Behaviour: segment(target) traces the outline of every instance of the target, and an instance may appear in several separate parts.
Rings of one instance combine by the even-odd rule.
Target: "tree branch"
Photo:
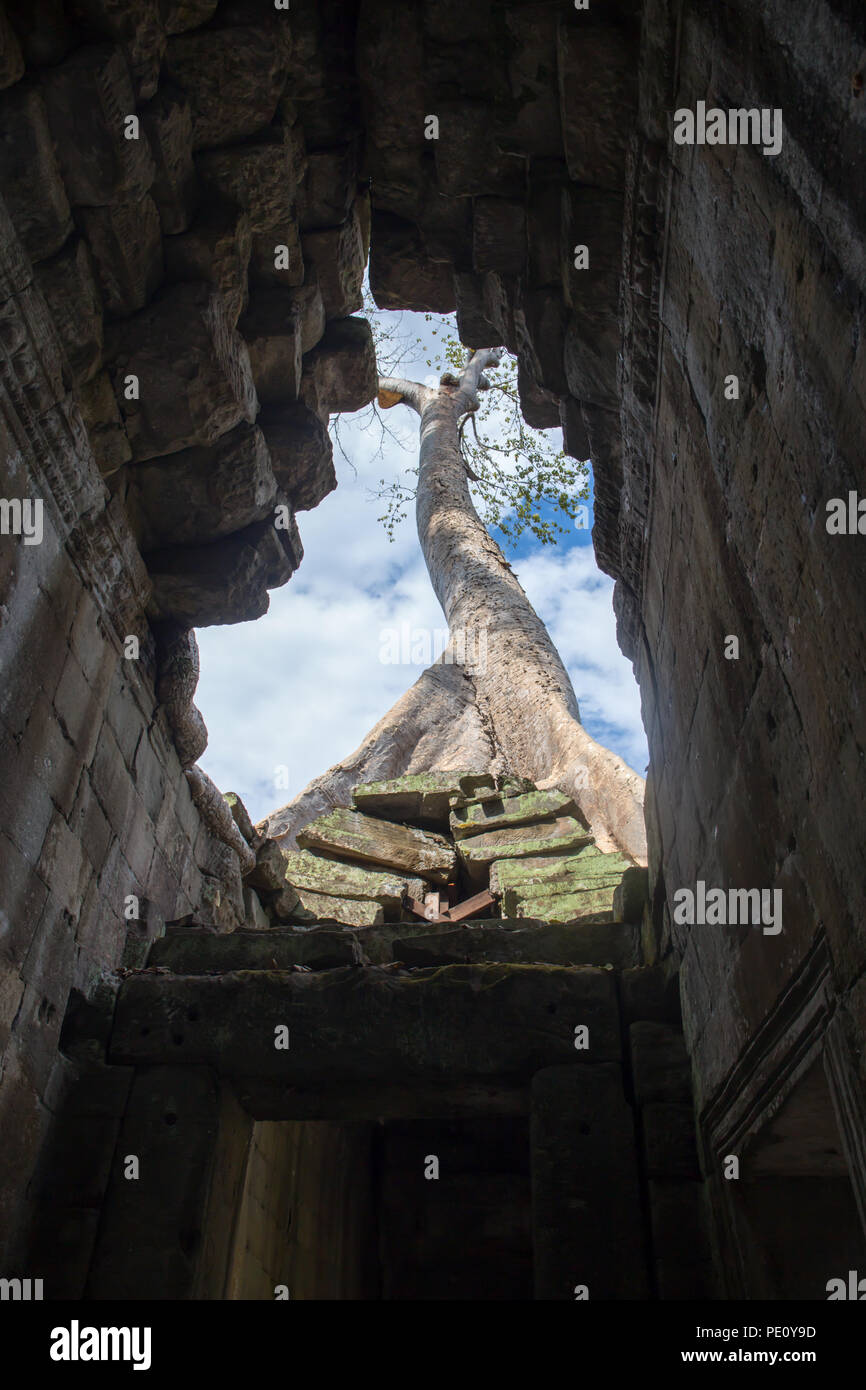
[[[460,379],[459,392],[467,404],[461,404],[460,410],[472,411],[478,408],[478,390],[482,389],[483,372],[486,367],[498,365],[501,359],[501,351],[498,347],[477,350],[472,354],[463,370]]]
[[[386,409],[400,403],[407,404],[420,415],[432,393],[420,383],[401,378],[380,376],[378,380],[380,406]]]

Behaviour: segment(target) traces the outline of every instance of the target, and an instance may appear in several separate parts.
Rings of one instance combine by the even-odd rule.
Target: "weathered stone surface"
[[[96,283],[92,261],[86,243],[80,238],[72,238],[56,256],[39,264],[35,269],[36,280],[51,313],[68,361],[77,382],[87,382],[101,366],[103,341],[102,300]]]
[[[200,153],[196,159],[196,168],[203,186],[213,194],[235,203],[248,214],[252,232],[257,237],[269,233],[274,241],[285,240],[283,235],[294,222],[293,207],[297,189],[305,168],[303,148],[297,131],[291,127],[277,127],[244,144]]]
[[[292,287],[288,292],[299,319],[301,335],[301,350],[304,355],[310,352],[322,338],[326,324],[325,312],[320,289],[313,269],[310,266],[303,285]]]
[[[307,167],[304,182],[299,194],[298,210],[300,228],[305,231],[327,228],[343,222],[349,215],[355,198],[358,181],[358,141],[352,140],[335,147],[311,151],[307,155]]]
[[[500,338],[498,329],[486,318],[480,277],[467,272],[459,272],[454,274],[457,325],[461,342],[474,348],[499,346]]]
[[[340,225],[332,228],[304,233],[301,239],[304,262],[310,264],[316,271],[327,318],[345,318],[363,307],[361,289],[366,259],[366,249],[357,202],[348,219]]]
[[[642,966],[624,970],[621,979],[622,1004],[625,1022],[645,1020],[672,1024],[681,1028],[678,975],[674,970],[661,966]]]
[[[155,92],[166,39],[161,0],[140,0],[133,6],[122,0],[73,0],[71,8],[74,19],[90,34],[109,38],[120,46],[129,68],[137,96],[142,100],[148,99]]]
[[[641,1021],[630,1025],[630,1041],[635,1094],[639,1103],[659,1102],[689,1104],[691,1097],[690,1069],[683,1036],[676,1028],[669,1024]]]
[[[169,39],[164,62],[169,77],[188,94],[193,114],[193,143],[196,150],[243,140],[268,125],[274,114],[286,78],[280,55],[264,29],[233,25],[229,28],[203,30],[176,35]]]
[[[107,314],[116,317],[125,316],[143,308],[163,278],[163,261],[159,217],[155,204],[149,195],[137,202],[114,202],[110,206],[79,208],[78,216],[93,256]]]
[[[530,791],[514,797],[486,798],[453,808],[450,817],[450,828],[455,839],[459,840],[484,832],[553,821],[562,816],[577,817],[579,813],[575,803],[568,797],[557,791]]]
[[[326,429],[316,414],[303,403],[299,402],[293,406],[263,411],[260,423],[271,454],[275,476],[296,511],[308,510],[318,505],[323,498],[336,487],[336,475],[333,463],[333,448]]]
[[[204,25],[213,17],[218,5],[218,0],[162,0],[161,8],[166,33],[171,35]]]
[[[132,451],[108,372],[102,371],[78,388],[78,402],[96,462],[102,475],[108,476],[114,473],[132,457]]]
[[[269,892],[281,892],[287,883],[285,878],[287,862],[286,855],[274,841],[265,839],[258,848],[255,867],[248,876],[247,880],[252,887]]]
[[[432,260],[426,252],[416,226],[390,213],[376,210],[373,215],[372,252],[370,264],[370,289],[376,304],[383,309],[406,309],[444,313],[451,313],[456,308],[456,296],[450,267],[444,263]]]
[[[603,14],[576,15],[559,24],[557,62],[563,142],[569,175],[575,182],[603,188],[621,189],[628,135],[634,119],[636,88],[634,77],[636,36],[631,27],[621,22],[612,22]]]
[[[361,409],[375,399],[378,389],[376,354],[371,327],[366,319],[351,318],[331,320],[318,346],[304,359],[304,372],[311,374],[317,399],[322,409],[330,413],[349,412]]]
[[[255,1077],[282,1087],[299,1083],[328,1085],[375,1081],[390,1086],[413,1080],[451,1084],[471,1080],[527,1082],[540,1067],[559,1064],[595,1072],[585,1064],[616,1060],[620,1051],[614,982],[609,971],[549,966],[474,965],[421,969],[401,976],[372,967],[301,973],[274,970],[211,976],[138,975],[121,986],[109,1054],[113,1062],[153,1065],[165,1056],[177,1064],[210,1064],[222,1075]],[[574,1020],[587,1025],[593,1042],[591,1054],[574,1049]],[[291,1046],[278,1051],[273,1028],[282,1022],[290,1024]]]
[[[645,1299],[648,1294],[632,1113],[624,1098],[621,1068],[610,1065],[586,1067],[550,1067],[539,1072],[532,1080],[531,1159],[536,1299],[574,1301],[577,1286],[585,1286],[589,1300]]]
[[[243,420],[250,422],[256,417],[257,403],[246,346],[229,323],[221,296],[204,283],[189,283],[166,289],[148,308],[131,320],[109,329],[106,338],[107,352],[113,362],[112,374],[135,458],[146,459],[180,451],[188,446],[210,444]],[[124,378],[131,372],[139,378],[139,400],[124,399]]]
[[[243,897],[245,917],[245,923],[248,929],[261,930],[268,930],[270,926],[270,921],[265,911],[258,893],[245,882],[243,888]]]
[[[27,63],[36,66],[59,63],[68,51],[71,39],[68,21],[64,11],[63,0],[6,0],[4,7]]]
[[[151,550],[168,545],[215,540],[273,515],[278,490],[264,436],[255,425],[241,424],[210,446],[189,449],[149,463],[140,463],[131,472],[131,484],[143,523],[141,542],[143,549]]]
[[[248,272],[252,248],[252,235],[248,215],[227,201],[210,201],[200,209],[193,224],[183,234],[166,237],[163,241],[166,277],[170,281],[205,281],[213,285],[222,294],[229,323],[236,324],[248,301]]]
[[[379,902],[338,897],[303,889],[299,893],[299,900],[291,915],[291,920],[298,923],[335,922],[359,928],[372,927],[384,922],[384,911]]]
[[[617,920],[625,922],[639,922],[648,903],[648,872],[646,868],[635,866],[625,871],[620,884],[615,891],[613,907]]]
[[[87,207],[103,207],[115,201],[138,203],[149,190],[154,179],[155,169],[146,133],[141,132],[138,139],[125,139],[125,116],[136,114],[136,102],[122,50],[106,44],[79,48],[60,65],[44,72],[43,87],[48,117],[64,179],[72,204]]]
[[[495,777],[485,773],[431,772],[409,775],[392,780],[358,785],[353,792],[353,803],[360,811],[390,820],[430,822],[448,826],[451,797],[474,795],[483,788],[496,789]]]
[[[280,405],[297,399],[300,387],[302,348],[300,321],[291,289],[270,289],[254,292],[238,327],[248,347],[257,394],[263,405]]]
[[[289,928],[271,928],[265,931],[240,930],[226,935],[203,928],[171,930],[151,946],[148,964],[172,971],[176,975],[220,974],[226,971],[288,969],[295,965],[303,965],[315,970],[325,970],[362,962],[358,940],[353,934],[316,929],[300,931]]]
[[[573,854],[589,843],[592,838],[584,825],[573,817],[566,815],[535,825],[519,825],[474,835],[458,842],[458,849],[461,860],[472,881],[479,881],[487,876],[494,862],[532,857],[549,854],[558,855]],[[533,912],[533,916],[544,916]]]
[[[161,548],[147,553],[146,560],[152,581],[155,616],[184,622],[191,627],[253,620],[266,612],[269,604],[268,590],[285,584],[299,564],[303,554],[296,529],[290,532],[278,530],[271,521],[261,521],[206,545]]]
[[[316,850],[352,860],[421,877],[432,883],[445,884],[454,874],[456,858],[453,848],[444,838],[414,827],[400,825],[351,810],[338,808],[308,824],[296,837],[300,848]]]
[[[0,178],[6,203],[17,233],[30,259],[38,261],[57,252],[72,231],[71,215],[66,191],[57,163],[43,99],[37,87],[23,84],[0,96]]]
[[[360,867],[328,860],[303,850],[288,856],[286,880],[303,897],[305,891],[356,900],[372,900],[388,910],[396,911],[400,908],[406,888],[406,878],[392,873],[377,872]]]
[[[508,274],[520,274],[524,269],[526,258],[526,214],[522,202],[510,202],[502,198],[480,197],[474,200],[473,225],[473,267],[476,272],[482,274],[492,270]]]
[[[704,1187],[701,1182],[653,1179],[649,1182],[650,1214],[654,1251],[656,1255],[655,1271],[660,1300],[712,1300],[719,1296],[708,1242]]]
[[[501,892],[503,915],[520,917],[540,917],[553,923],[586,920],[613,921],[613,893],[629,863],[617,854],[603,855],[590,843],[578,855],[546,858],[499,859],[492,866],[490,876],[491,890]]]
[[[185,231],[191,222],[198,196],[192,154],[192,117],[189,104],[182,92],[167,86],[161,87],[154,97],[140,112],[141,125],[147,137],[154,162],[155,174],[150,192],[158,208],[163,234],[172,235]]]
[[[472,921],[452,929],[434,925],[413,930],[398,926],[388,928],[389,938],[381,943],[382,954],[375,954],[368,938],[364,940],[364,951],[371,961],[396,960],[409,966],[438,965],[491,961],[564,965],[612,965],[619,968],[635,965],[641,956],[638,935],[633,928],[619,924],[582,924],[578,927],[526,920],[520,921]]]

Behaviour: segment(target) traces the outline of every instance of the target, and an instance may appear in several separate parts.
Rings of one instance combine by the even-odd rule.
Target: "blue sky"
[[[429,583],[411,512],[391,544],[378,520],[385,506],[374,494],[380,478],[391,478],[416,462],[417,416],[402,406],[388,412],[388,424],[410,452],[386,440],[383,457],[376,457],[382,434],[361,415],[341,417],[340,436],[351,464],[335,449],[338,488],[314,510],[297,516],[306,555],[290,584],[271,593],[269,612],[256,622],[197,630],[202,667],[196,700],[209,729],[209,745],[200,762],[221,790],[238,792],[256,821],[286,802],[334,763],[348,755],[423,670],[427,660],[394,664],[388,631],[409,632],[409,647],[426,634],[435,656],[444,644],[445,621]],[[644,776],[648,757],[632,668],[616,646],[611,580],[596,567],[589,530],[570,529],[553,548],[524,535],[508,556],[531,601],[546,624],[569,671],[587,729]],[[411,347],[400,374],[434,382],[426,361],[436,343],[424,314],[378,315],[381,325],[397,324]],[[559,431],[550,431],[555,447],[562,446]]]

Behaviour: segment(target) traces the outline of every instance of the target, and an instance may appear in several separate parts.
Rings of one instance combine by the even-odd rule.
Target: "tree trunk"
[[[310,785],[294,802],[269,818],[268,833],[293,841],[295,832],[321,811],[347,802],[349,789],[357,782],[440,768],[506,771],[570,793],[580,806],[602,850],[619,849],[645,864],[646,840],[643,812],[643,780],[612,752],[599,745],[582,727],[572,683],[548,634],[501,551],[475,513],[459,448],[458,421],[477,404],[477,390],[484,385],[483,368],[499,359],[495,351],[476,352],[457,383],[447,379],[437,390],[393,379],[380,379],[385,402],[410,404],[420,415],[420,466],[416,505],[418,533],[432,585],[448,621],[450,640],[448,651],[393,708],[353,755]],[[460,672],[459,682],[452,675],[443,700],[443,673]]]

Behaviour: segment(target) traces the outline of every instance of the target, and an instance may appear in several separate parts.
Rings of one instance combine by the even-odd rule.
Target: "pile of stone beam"
[[[560,923],[606,923],[640,920],[646,890],[645,873],[620,854],[603,854],[594,843],[576,803],[557,790],[539,789],[526,779],[490,774],[434,771],[356,787],[351,807],[334,809],[310,822],[297,836],[298,850],[288,853],[270,839],[258,846],[256,868],[245,882],[259,894],[267,920],[309,927],[319,923],[336,923],[348,928],[375,928],[387,922],[420,920],[454,927],[471,919],[502,917]]]

